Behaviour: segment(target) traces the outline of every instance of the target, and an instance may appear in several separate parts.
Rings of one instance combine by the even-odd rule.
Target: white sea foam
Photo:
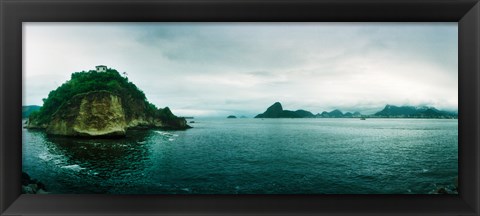
[[[54,161],[53,159],[54,164],[58,165],[63,163],[63,161],[59,159],[55,159]]]
[[[45,161],[50,161],[54,159],[56,159],[62,156],[56,155],[55,155],[47,153],[43,153],[37,156],[39,157],[39,158]]]
[[[60,167],[64,169],[69,169],[77,172],[86,169],[76,164],[73,165],[68,165]]]
[[[50,161],[52,159],[51,155],[45,154],[40,154],[38,157],[43,160],[46,161]]]
[[[175,134],[163,131],[154,131],[157,133],[163,136],[171,137],[173,136],[177,136],[179,135]]]
[[[60,155],[56,155],[48,153],[43,153],[39,155],[38,154],[38,159],[39,158],[44,161],[48,162],[52,162],[56,165],[59,165],[64,163],[64,160],[62,160],[62,156]]]

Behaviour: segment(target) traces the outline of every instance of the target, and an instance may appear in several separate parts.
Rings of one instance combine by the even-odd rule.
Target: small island
[[[71,75],[71,79],[66,82],[56,89],[50,92],[42,107],[30,113],[27,122],[26,129],[44,129],[48,135],[55,135],[81,137],[124,137],[128,129],[146,129],[155,128],[171,130],[182,130],[190,128],[185,119],[174,115],[168,107],[158,108],[147,100],[145,94],[134,84],[114,69],[97,66],[97,70],[76,72]]]
[[[230,115],[226,118],[233,119],[238,118],[234,115]]]

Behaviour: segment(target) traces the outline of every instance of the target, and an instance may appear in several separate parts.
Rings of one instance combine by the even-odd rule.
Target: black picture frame
[[[0,86],[0,215],[480,215],[480,159],[479,134],[480,38],[480,4],[478,0],[336,0],[302,0],[298,1],[274,0],[246,0],[242,1],[234,0],[139,0],[112,1],[108,0],[0,0],[1,35]],[[260,21],[277,22],[328,22],[458,22],[459,36],[459,195],[137,195],[22,195],[20,186],[22,149],[21,144],[22,68],[22,22],[149,22],[153,21],[252,22]]]

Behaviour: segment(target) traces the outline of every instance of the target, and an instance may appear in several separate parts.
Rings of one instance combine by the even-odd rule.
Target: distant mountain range
[[[29,106],[22,106],[22,118],[28,118],[31,113],[40,109],[42,107],[40,106],[33,105]]]
[[[284,110],[282,106],[279,102],[276,102],[268,108],[264,113],[256,115],[255,118],[358,118],[362,117],[375,118],[447,118],[451,119],[454,118],[458,118],[458,114],[454,112],[442,111],[432,107],[423,106],[419,107],[409,106],[400,106],[386,105],[384,109],[371,115],[363,115],[359,112],[348,112],[344,113],[340,110],[336,109],[330,112],[325,111],[317,114],[313,114],[312,112],[300,109],[295,111]]]
[[[323,111],[322,113],[313,114],[312,112],[301,109],[294,111],[288,110],[284,110],[280,102],[276,102],[268,108],[265,112],[254,117],[257,118],[358,118],[362,117],[373,118],[441,118],[454,119],[458,118],[458,114],[456,112],[452,112],[439,110],[433,107],[421,106],[417,107],[413,106],[402,106],[386,105],[382,110],[371,115],[364,115],[359,112],[348,112],[344,113],[337,109],[330,112]],[[31,106],[22,106],[22,118],[27,118],[33,112],[38,110],[42,107],[33,105]],[[228,117],[233,119],[233,115]],[[240,118],[245,118],[245,116],[241,116]]]
[[[334,110],[330,112],[327,112],[325,111],[320,114],[320,113],[315,115],[315,117],[320,118],[355,118],[362,117],[362,114],[359,112],[355,112],[353,113],[349,112],[343,113],[343,112],[337,109]]]
[[[437,109],[433,107],[422,106],[418,107],[410,106],[403,106],[399,107],[391,105],[386,105],[384,109],[374,114],[375,117],[388,118],[458,118],[458,114],[454,112],[442,111]]]

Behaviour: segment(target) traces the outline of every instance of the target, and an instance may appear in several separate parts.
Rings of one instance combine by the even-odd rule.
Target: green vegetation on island
[[[229,115],[227,118],[233,119],[231,118],[238,118],[234,115]]]
[[[173,114],[168,107],[162,108],[158,108],[148,101],[144,93],[134,84],[114,69],[107,69],[101,72],[93,70],[88,71],[76,72],[71,75],[71,79],[64,83],[59,87],[49,93],[47,98],[43,99],[43,106],[37,111],[31,113],[29,117],[27,128],[37,128],[46,129],[47,134],[74,136],[124,136],[127,129],[140,128],[185,129],[190,128],[186,123],[186,119],[177,117]]]

